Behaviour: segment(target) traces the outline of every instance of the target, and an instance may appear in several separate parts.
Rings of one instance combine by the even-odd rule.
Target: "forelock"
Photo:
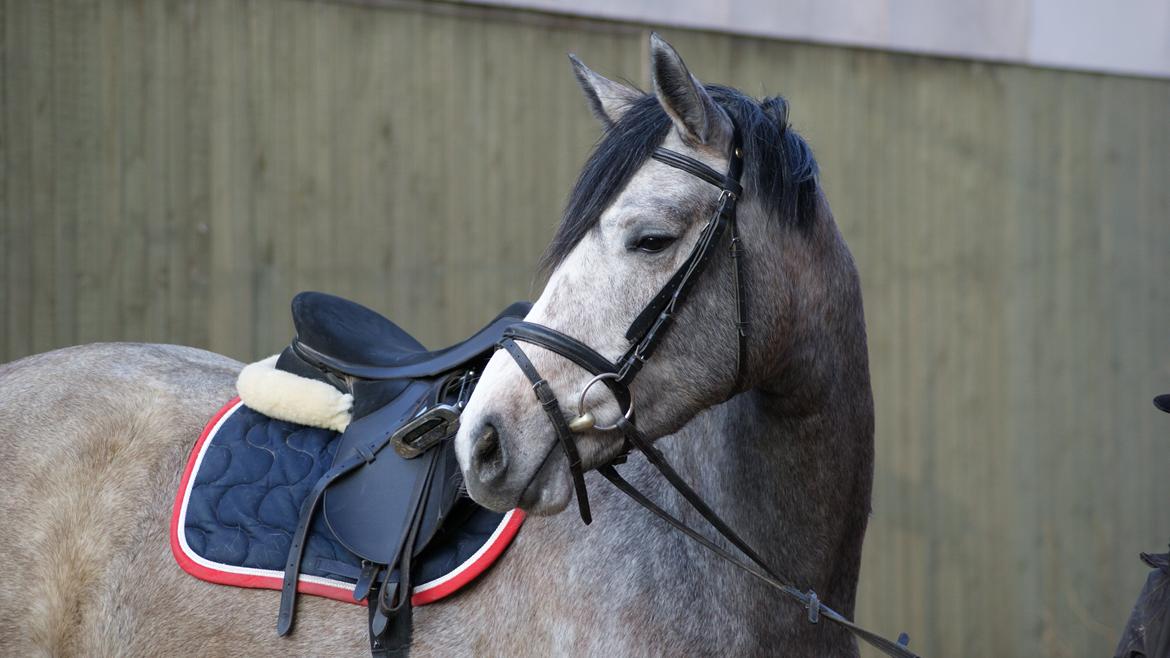
[[[814,222],[818,167],[810,147],[788,124],[788,104],[781,96],[756,100],[733,88],[706,84],[706,89],[718,105],[724,109],[739,128],[743,140],[745,197],[760,202],[768,213],[802,228]],[[609,207],[668,134],[672,122],[653,95],[643,93],[616,122],[606,129],[584,166],[571,192],[559,226],[541,261],[541,270],[548,272],[555,268],[599,221],[604,210]]]

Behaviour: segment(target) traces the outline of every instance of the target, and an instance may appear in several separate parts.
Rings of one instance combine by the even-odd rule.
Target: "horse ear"
[[[712,145],[729,138],[731,133],[731,123],[725,113],[714,101],[701,84],[689,71],[676,50],[656,33],[652,33],[650,37],[651,55],[651,74],[656,95],[660,103],[672,120],[681,137],[688,143]]]
[[[588,101],[593,114],[608,127],[618,122],[627,109],[643,94],[639,91],[623,84],[612,81],[591,70],[574,55],[568,54],[574,70],[574,74]]]

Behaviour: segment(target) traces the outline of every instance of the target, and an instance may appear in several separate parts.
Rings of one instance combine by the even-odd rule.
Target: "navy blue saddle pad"
[[[288,550],[302,504],[314,483],[331,466],[340,434],[269,418],[243,405],[237,397],[220,410],[207,425],[195,445],[180,483],[171,523],[171,549],[182,569],[198,578],[215,583],[252,588],[280,589]],[[424,605],[448,596],[480,575],[502,554],[518,531],[525,515],[518,509],[500,515],[464,498],[450,517],[465,519],[442,529],[416,560],[412,605]],[[322,514],[318,513],[311,528],[298,581],[298,592],[350,602],[361,567],[360,559],[346,549],[330,530]]]

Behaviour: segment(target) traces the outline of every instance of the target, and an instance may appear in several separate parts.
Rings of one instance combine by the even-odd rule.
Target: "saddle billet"
[[[378,656],[404,656],[411,641],[411,597],[414,560],[447,523],[462,493],[462,481],[453,446],[459,416],[505,328],[524,317],[531,305],[515,303],[466,341],[432,353],[394,323],[364,306],[330,295],[306,291],[293,298],[293,317],[297,335],[276,361],[276,369],[329,384],[341,392],[353,396],[352,419],[343,432],[332,466],[317,480],[302,505],[284,569],[277,629],[280,636],[291,632],[295,618],[297,580],[310,526],[319,510],[333,535],[349,550],[362,559],[363,566],[353,595],[356,601],[367,599],[371,654]]]

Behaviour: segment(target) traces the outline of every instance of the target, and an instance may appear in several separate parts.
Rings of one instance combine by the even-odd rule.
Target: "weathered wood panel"
[[[119,339],[174,342],[205,346],[242,359],[276,349],[288,334],[287,303],[291,294],[306,287],[339,291],[389,312],[435,344],[457,338],[497,310],[497,300],[533,296],[533,264],[556,223],[561,201],[597,132],[567,71],[566,49],[588,52],[607,70],[638,61],[641,47],[634,28],[573,29],[573,20],[551,26],[411,11],[383,11],[319,3],[269,2],[8,2],[4,6],[4,324],[0,353],[4,360],[70,343]]]
[[[0,361],[73,343],[101,340],[146,340],[199,345],[246,360],[275,352],[288,338],[287,300],[301,288],[337,291],[384,311],[435,346],[465,334],[509,301],[535,295],[534,263],[553,229],[564,196],[597,131],[572,81],[563,53],[575,50],[601,72],[645,80],[644,31],[636,27],[446,5],[381,7],[274,0],[4,2],[0,56]],[[1148,405],[1170,383],[1170,83],[678,32],[668,34],[700,77],[791,98],[793,120],[817,148],[829,197],[861,266],[866,291],[878,422],[878,474],[859,610],[859,620],[888,631],[908,629],[921,651],[940,656],[1082,656],[1108,653],[1144,574],[1133,556],[1170,538],[1163,496],[1170,421]]]

